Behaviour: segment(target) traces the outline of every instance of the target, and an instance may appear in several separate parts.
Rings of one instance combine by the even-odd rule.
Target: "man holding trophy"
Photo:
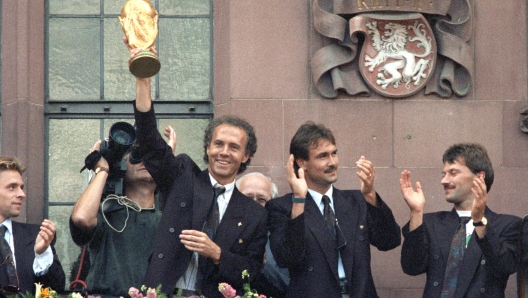
[[[204,161],[208,163],[207,169],[202,171],[187,154],[174,155],[159,134],[150,91],[150,77],[154,72],[147,68],[155,64],[152,60],[156,53],[154,45],[157,17],[148,1],[130,0],[123,9],[120,19],[126,36],[125,43],[130,51],[129,64],[130,70],[136,77],[136,100],[134,105],[137,138],[145,166],[152,176],[164,199],[162,216],[151,251],[144,284],[149,287],[161,286],[161,291],[170,296],[177,290],[184,296],[203,295],[209,298],[224,297],[218,290],[219,282],[227,282],[243,293],[242,271],[247,270],[252,281],[260,272],[267,241],[267,210],[250,198],[243,195],[235,185],[235,176],[244,171],[257,149],[257,142],[253,127],[243,119],[235,116],[224,116],[213,120],[206,129],[204,140]],[[136,62],[148,56],[151,62]]]

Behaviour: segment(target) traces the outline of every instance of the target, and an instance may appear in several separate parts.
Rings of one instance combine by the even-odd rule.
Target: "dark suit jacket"
[[[319,208],[308,192],[304,213],[291,220],[292,194],[269,201],[266,206],[269,212],[269,222],[271,249],[279,266],[289,268],[290,279],[287,297],[341,297],[338,272],[338,251],[337,246],[328,230],[323,216]],[[350,190],[344,191],[334,188],[333,195],[335,214],[347,243],[340,251],[350,293],[350,297],[378,297],[376,291],[372,277],[370,262],[370,244],[384,251],[397,247],[401,242],[400,228],[396,222],[390,209],[379,197],[380,209],[367,203],[359,190]]]
[[[145,280],[146,286],[155,287],[161,283],[163,292],[170,294],[179,278],[185,273],[190,261],[192,252],[186,249],[179,239],[182,230],[187,229],[202,230],[213,200],[213,190],[207,170],[201,171],[188,155],[174,156],[171,149],[166,143],[157,130],[154,111],[143,113],[136,111],[137,138],[142,150],[146,153],[143,159],[146,167],[156,182],[164,198],[162,216],[153,245]],[[218,283],[226,282],[242,292],[242,271],[247,269],[253,279],[262,267],[263,257],[267,240],[267,210],[240,192],[235,188],[227,208],[213,240],[222,249],[220,265],[214,265],[211,259],[207,259],[205,274],[206,278],[202,288],[206,297],[224,297],[218,290]]]
[[[58,292],[63,292],[65,288],[65,273],[53,247],[55,240],[55,238],[52,244],[52,248],[54,260],[47,273],[42,276],[35,276],[33,269],[33,264],[35,256],[34,247],[36,238],[40,230],[40,225],[29,224],[12,221],[13,234],[17,272],[19,278],[21,293],[25,294],[27,290],[34,295],[35,293],[35,285],[33,284],[40,282],[45,287],[50,287]]]
[[[455,297],[491,297],[495,298],[504,297],[504,291],[510,274],[516,272],[519,262],[519,254],[521,219],[515,216],[498,214],[486,207],[485,216],[488,220],[485,237],[479,240],[474,231],[467,246],[459,275]],[[409,225],[404,226],[403,230],[404,240],[401,255],[401,265],[405,273],[412,275],[427,274],[427,280],[424,290],[423,298],[440,297],[443,285],[447,260],[453,236],[459,224],[458,215],[454,209],[449,212],[445,211],[425,214],[422,225],[413,231],[409,233]]]

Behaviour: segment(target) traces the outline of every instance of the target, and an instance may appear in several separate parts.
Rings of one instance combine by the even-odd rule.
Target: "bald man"
[[[271,252],[269,241],[266,245],[266,252],[264,260],[264,265],[260,275],[251,284],[252,287],[256,289],[258,293],[271,297],[278,298],[285,297],[286,292],[289,282],[289,274],[287,269],[278,267]],[[269,177],[257,172],[253,172],[245,175],[238,179],[236,183],[237,188],[245,195],[251,198],[263,206],[271,199],[278,197],[278,191],[277,186],[273,183]]]

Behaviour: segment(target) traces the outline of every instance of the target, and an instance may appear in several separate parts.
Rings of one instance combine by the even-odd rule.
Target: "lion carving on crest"
[[[372,35],[372,47],[379,53],[374,57],[365,54],[365,67],[368,67],[369,72],[374,72],[375,68],[379,66],[376,84],[385,90],[390,85],[397,89],[403,83],[406,89],[410,88],[411,82],[416,86],[420,84],[421,79],[425,79],[427,76],[425,71],[430,63],[430,59],[424,59],[431,54],[432,47],[431,38],[426,36],[425,25],[415,21],[413,25],[406,26],[398,23],[390,22],[384,26],[383,37],[377,27],[377,21],[367,22],[368,34]],[[411,42],[417,42],[416,47],[424,49],[423,53],[415,53],[406,49],[407,44]],[[413,31],[414,36],[409,37],[409,29]]]

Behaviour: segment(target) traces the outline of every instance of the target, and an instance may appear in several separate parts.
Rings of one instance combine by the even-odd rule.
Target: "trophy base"
[[[141,50],[131,61],[129,67],[130,72],[136,77],[141,78],[147,78],[151,77],[155,75],[160,71],[161,65],[158,58],[155,54],[148,50]]]

